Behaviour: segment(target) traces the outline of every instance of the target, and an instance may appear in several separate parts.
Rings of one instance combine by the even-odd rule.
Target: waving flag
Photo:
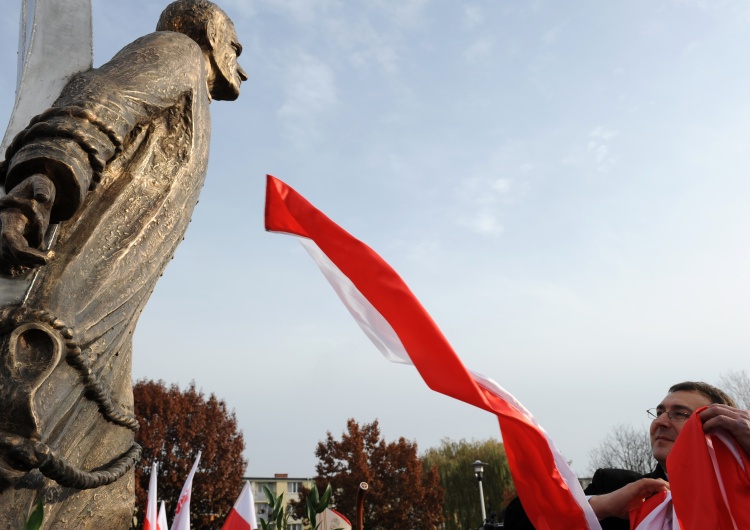
[[[199,451],[195,461],[190,472],[181,492],[175,511],[175,515],[172,523],[171,530],[190,530],[190,502],[193,478],[200,460],[201,452]]]
[[[258,528],[253,496],[249,482],[245,482],[241,492],[234,506],[230,512],[221,530],[254,530]]]
[[[510,394],[489,378],[467,370],[430,316],[395,271],[374,251],[330,220],[288,185],[269,175],[267,181],[265,212],[265,226],[268,231],[296,235],[310,254],[361,328],[386,358],[395,362],[413,364],[431,389],[493,413],[498,418],[513,480],[524,507],[537,530],[573,529],[580,530],[600,530],[601,526],[586,499],[575,475],[553,442],[529,412]]]
[[[152,465],[152,469],[150,477],[148,494],[146,512],[143,530],[158,530],[157,509],[157,464],[155,461]]]

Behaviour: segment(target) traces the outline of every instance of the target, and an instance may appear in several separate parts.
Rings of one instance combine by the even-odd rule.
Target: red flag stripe
[[[737,529],[750,528],[750,458],[738,448],[735,440],[723,433],[705,435],[699,414],[702,408],[695,411],[685,424],[668,457],[667,464],[673,501],[683,530],[702,530],[706,528]]]
[[[269,175],[267,185],[265,222],[267,230],[287,233],[310,239],[314,244],[305,245],[349,310],[365,332],[388,357],[413,363],[429,388],[496,414],[499,420],[511,471],[520,497],[537,530],[565,528],[586,529],[601,529],[599,523],[585,498],[578,482],[565,460],[533,418],[515,399],[493,382],[468,371],[434,322],[395,271],[371,249],[338,226],[289,186]]]
[[[240,515],[234,507],[232,509],[223,526],[222,525],[222,530],[251,530],[251,524]]]

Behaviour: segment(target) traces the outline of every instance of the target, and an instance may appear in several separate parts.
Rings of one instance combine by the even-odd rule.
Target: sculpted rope
[[[12,458],[17,469],[27,471],[38,469],[46,477],[55,481],[62,486],[79,489],[91,489],[110,484],[124,475],[141,456],[141,446],[135,443],[125,452],[104,466],[91,471],[84,471],[69,463],[55,451],[44,443],[6,432],[0,432],[0,448],[5,449]],[[84,396],[97,404],[100,413],[107,421],[135,432],[139,429],[138,420],[132,415],[120,409],[112,402],[109,392],[104,388],[91,368],[91,363],[76,340],[72,329],[46,311],[19,306],[0,308],[0,334],[6,334],[26,323],[46,324],[57,332],[64,341],[66,351],[65,361],[78,372],[85,389]]]

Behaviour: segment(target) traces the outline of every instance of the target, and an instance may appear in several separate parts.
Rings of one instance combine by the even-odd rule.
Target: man
[[[603,530],[625,530],[629,529],[628,512],[637,508],[651,495],[669,489],[667,459],[675,442],[687,419],[700,407],[709,407],[700,413],[704,431],[708,433],[722,427],[734,438],[746,453],[750,454],[750,413],[736,408],[735,401],[724,392],[706,383],[698,382],[682,382],[671,387],[667,395],[657,407],[648,411],[653,420],[650,427],[650,436],[653,454],[658,464],[653,472],[643,476],[628,470],[598,469],[585,493],[590,496],[589,502],[594,512],[600,520]],[[518,499],[514,499],[506,510],[505,528],[512,530],[533,529]]]
[[[132,415],[131,362],[132,334],[142,309],[185,232],[205,178],[210,132],[210,100],[235,100],[247,75],[236,62],[241,50],[233,24],[221,8],[206,0],[178,0],[164,9],[155,32],[127,45],[107,64],[73,77],[51,108],[35,118],[11,143],[0,171],[8,195],[0,199],[0,267],[7,276],[37,275],[24,305],[0,308],[0,358],[12,361],[0,363],[0,493],[0,527],[21,527],[28,509],[36,498],[45,498],[45,528],[125,528],[133,513],[133,476],[120,479],[138,458],[132,432],[139,427]],[[60,223],[51,248],[45,248],[42,239],[50,223]],[[42,480],[39,472],[61,485]],[[74,491],[101,486],[100,491]]]

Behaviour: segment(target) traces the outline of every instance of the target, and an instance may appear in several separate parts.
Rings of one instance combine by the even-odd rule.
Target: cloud
[[[481,235],[496,237],[504,233],[504,228],[501,222],[502,211],[504,206],[511,202],[511,196],[514,185],[514,179],[506,177],[475,176],[463,180],[457,194],[461,211],[456,221],[459,226],[467,227],[472,231]]]
[[[594,154],[596,167],[598,172],[606,173],[613,167],[617,160],[610,153],[610,148],[608,142],[617,136],[617,131],[602,126],[598,126],[589,133],[590,139],[587,146],[589,152]]]
[[[389,34],[375,29],[370,21],[363,19],[354,24],[351,20],[330,18],[326,21],[328,34],[333,36],[339,49],[345,51],[352,65],[360,69],[365,69],[375,63],[388,73],[395,73],[398,69],[399,54],[394,46],[399,40],[399,34]]]
[[[497,212],[490,209],[483,209],[478,211],[470,217],[460,223],[477,233],[495,237],[500,235],[504,232],[504,228],[500,223]]]
[[[555,43],[559,37],[560,29],[561,28],[557,27],[547,31],[541,38],[542,42],[546,45],[550,45]]]
[[[604,140],[609,140],[617,136],[618,132],[614,130],[608,129],[602,126],[598,126],[590,132],[590,136],[597,138],[600,138]]]
[[[296,141],[306,142],[314,139],[318,136],[318,122],[337,102],[336,86],[333,72],[329,66],[320,60],[302,51],[292,62],[285,73],[283,90],[285,97],[284,102],[277,112],[279,116]]]
[[[501,194],[505,194],[509,193],[513,182],[512,179],[506,178],[497,178],[494,182],[490,183],[491,188],[492,188]],[[526,166],[527,164],[523,165]]]
[[[273,10],[283,12],[288,14],[298,22],[305,23],[310,23],[322,12],[324,13],[334,7],[340,5],[340,0],[256,0],[255,4],[262,4]],[[238,6],[249,4],[246,0],[231,0]]]
[[[424,18],[423,12],[430,0],[375,0],[373,3],[389,14],[392,21],[403,27],[410,27],[420,24]]]
[[[618,131],[602,126],[597,126],[589,132],[587,140],[584,144],[578,143],[565,154],[560,162],[563,166],[574,167],[585,167],[593,163],[597,172],[604,173],[608,172],[614,167],[617,162],[617,157],[612,154],[612,140],[618,136]]]
[[[490,36],[485,36],[476,40],[465,50],[463,55],[467,62],[472,63],[476,63],[489,55],[493,48],[494,42],[494,38]]]
[[[472,29],[484,23],[484,15],[480,7],[476,5],[465,6],[464,12],[463,23],[463,27],[468,30]]]

